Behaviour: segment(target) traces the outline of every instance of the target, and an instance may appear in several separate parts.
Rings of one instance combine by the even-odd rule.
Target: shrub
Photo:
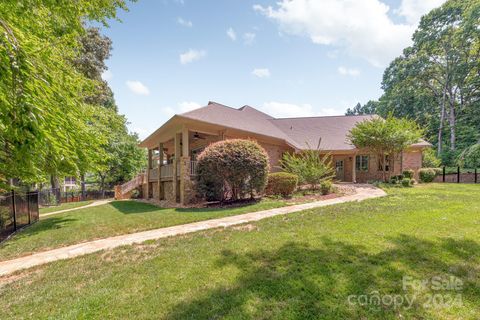
[[[403,171],[403,176],[406,178],[412,179],[414,176],[414,172],[415,174],[414,170],[410,169],[407,169]]]
[[[319,150],[307,150],[302,152],[293,154],[287,153],[285,154],[280,162],[284,170],[285,171],[297,175],[299,179],[299,184],[309,184],[312,189],[316,189],[316,186],[335,177],[335,170],[332,165],[330,153],[322,155]]]
[[[430,168],[423,168],[419,170],[419,175],[420,181],[424,183],[428,183],[433,181],[436,175],[436,173],[434,169]]]
[[[255,193],[260,194],[264,189],[266,184],[269,167],[268,156],[265,150],[255,141],[238,139],[230,139],[217,142],[210,145],[198,156],[197,169],[197,188],[200,195],[208,200],[225,200],[228,198],[232,200],[236,200],[243,197],[247,194],[253,197]]]
[[[464,150],[460,155],[456,163],[460,166],[470,168],[476,168],[480,167],[480,144],[475,144]]]
[[[320,185],[320,190],[322,195],[326,195],[330,193],[331,193],[333,186],[332,187],[332,182],[329,180],[324,180],[326,181],[322,181]]]
[[[131,193],[131,198],[133,199],[137,199],[141,198],[141,191],[137,188],[135,189],[133,189]]]
[[[298,176],[290,173],[284,172],[279,172],[275,173],[268,174],[268,181],[266,189],[266,195],[280,195],[284,197],[288,197],[291,196],[297,187],[298,183]]]
[[[432,168],[435,172],[436,176],[438,176],[443,174],[443,169],[441,168]]]
[[[404,175],[402,174],[398,175],[396,175],[391,177],[389,181],[390,184],[399,184],[401,180],[405,179],[404,178]]]
[[[414,180],[410,178],[404,178],[402,181],[401,179],[401,183],[403,187],[409,187],[413,186]]]
[[[422,167],[425,168],[439,167],[441,165],[441,161],[436,155],[434,149],[430,148],[423,150],[422,157]]]

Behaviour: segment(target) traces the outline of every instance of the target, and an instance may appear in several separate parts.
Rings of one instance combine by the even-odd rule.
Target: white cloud
[[[199,60],[204,57],[206,56],[206,51],[202,50],[197,50],[191,49],[181,54],[180,55],[179,59],[181,64],[186,64]]]
[[[111,80],[113,77],[113,73],[109,70],[105,70],[101,75],[102,79],[106,81]]]
[[[270,77],[270,72],[268,68],[257,68],[252,71],[252,74],[259,78],[266,78]]]
[[[253,44],[256,37],[256,35],[255,33],[247,32],[248,33],[244,33],[243,36],[244,44],[248,45],[252,45]]]
[[[183,18],[179,17],[177,19],[177,23],[182,26],[187,27],[192,27],[193,25],[193,23],[192,22],[188,20],[184,20]]]
[[[226,32],[227,36],[233,41],[235,41],[237,37],[236,34],[236,33],[233,28],[230,27]]]
[[[402,0],[400,7],[394,12],[400,15],[405,17],[407,23],[414,25],[418,24],[419,21],[422,16],[427,13],[434,8],[441,6],[446,0]]]
[[[190,101],[186,101],[178,104],[179,109],[181,113],[183,113],[191,111],[199,108],[203,106],[198,103]]]
[[[355,68],[349,68],[342,66],[341,65],[338,69],[338,73],[345,76],[350,76],[355,77],[359,75],[360,75],[360,70]]]
[[[270,102],[265,102],[260,109],[266,113],[270,115],[278,118],[299,117],[323,116],[328,115],[333,115],[338,113],[335,109],[331,108],[320,108],[318,111],[314,110],[313,106],[309,104],[297,104],[285,103],[272,101]]]
[[[138,81],[132,81],[130,80],[126,82],[126,84],[131,91],[136,94],[141,95],[149,95],[150,93],[150,92],[147,86],[145,86],[142,82]]]
[[[170,107],[166,107],[162,108],[162,112],[168,116],[172,116],[176,114],[179,114],[191,111],[199,108],[203,106],[201,104],[191,101],[185,101],[177,104],[176,108]]]
[[[330,46],[343,51],[353,56],[357,56],[367,60],[373,65],[379,67],[384,66],[401,53],[404,48],[411,44],[411,37],[417,25],[419,15],[426,13],[441,0],[427,0],[428,4],[421,4],[424,0],[403,0],[399,10],[393,12],[406,17],[407,23],[395,23],[388,15],[390,8],[384,3],[379,0],[280,0],[275,7],[269,6],[253,5],[254,10],[277,22],[281,31],[289,34],[309,37],[313,43]]]

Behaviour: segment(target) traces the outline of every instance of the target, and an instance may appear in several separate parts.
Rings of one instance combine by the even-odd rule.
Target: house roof
[[[356,148],[347,141],[347,134],[359,122],[375,117],[375,115],[363,115],[361,116],[337,116],[315,117],[292,118],[272,119],[271,121],[274,125],[282,130],[288,136],[295,141],[297,148],[302,149],[307,149],[338,150],[351,150]]]
[[[273,117],[249,106],[244,106],[238,109],[233,108],[213,102],[209,102],[207,106],[179,115],[182,117],[213,124],[221,125],[230,128],[254,133],[283,140],[294,147],[296,147],[296,143],[285,133],[271,121]]]
[[[184,118],[203,122],[257,134],[282,140],[291,146],[297,149],[302,150],[313,148],[318,148],[329,151],[352,150],[356,148],[347,141],[347,134],[357,123],[377,116],[375,115],[346,116],[307,117],[299,118],[275,118],[252,107],[246,106],[237,109],[214,102],[209,102],[207,106],[184,113],[174,117]],[[413,146],[422,147],[431,145],[423,140]]]

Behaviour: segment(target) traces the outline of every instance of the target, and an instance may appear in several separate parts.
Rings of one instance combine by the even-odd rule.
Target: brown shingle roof
[[[281,139],[294,146],[294,142],[279,128],[271,122],[274,118],[249,106],[245,106],[241,108],[237,109],[226,106],[214,102],[210,102],[207,106],[182,114],[179,116],[187,118],[220,125],[231,128],[254,133],[270,137]]]
[[[351,129],[359,122],[376,117],[373,115],[366,115],[362,116],[337,116],[315,117],[293,118],[275,119],[271,121],[292,139],[296,142],[297,148],[302,149],[319,148],[323,150],[347,150],[356,149],[347,140],[346,136]]]
[[[346,116],[309,117],[297,118],[285,118],[277,119],[254,108],[249,106],[245,106],[238,109],[233,108],[214,102],[209,102],[207,106],[179,115],[181,117],[218,125],[275,138],[280,139],[295,148],[301,150],[320,147],[320,149],[329,151],[338,150],[351,150],[356,148],[347,141],[347,133],[358,123],[376,116],[377,115]],[[431,145],[423,140],[413,146],[429,146]]]

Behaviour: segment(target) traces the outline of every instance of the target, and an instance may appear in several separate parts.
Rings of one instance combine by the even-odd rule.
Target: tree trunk
[[[85,182],[85,175],[83,174],[82,173],[80,177],[81,179],[81,192],[82,200],[85,200],[86,189]]]
[[[451,95],[450,102],[449,122],[450,126],[450,150],[455,151],[456,147],[456,122],[455,97]]]
[[[443,132],[443,128],[445,120],[446,111],[445,110],[445,103],[446,97],[447,85],[445,84],[443,91],[442,102],[441,100],[440,120],[438,132],[438,141],[437,152],[437,156],[440,157],[443,150],[442,148]],[[447,84],[447,79],[446,82]]]
[[[56,189],[59,188],[59,181],[57,176],[53,174],[50,177],[51,187],[52,189]]]

